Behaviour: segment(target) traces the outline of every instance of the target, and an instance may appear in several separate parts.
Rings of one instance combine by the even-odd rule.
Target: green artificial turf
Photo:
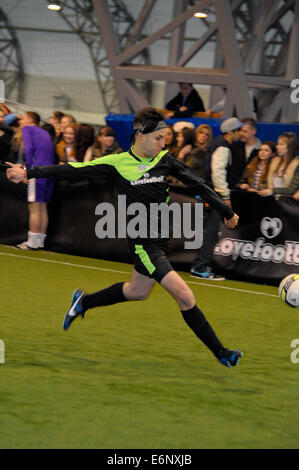
[[[299,365],[291,362],[291,341],[299,336],[299,310],[284,306],[277,296],[277,287],[230,281],[212,283],[196,280],[187,273],[180,273],[195,293],[198,304],[225,345],[231,348],[241,348],[245,355],[238,368],[224,368],[187,327],[175,302],[159,285],[155,286],[149,299],[142,302],[131,302],[88,311],[84,320],[78,319],[66,333],[60,328],[74,288],[82,288],[89,293],[130,278],[131,265],[46,252],[21,252],[1,244],[0,249],[1,282],[0,337],[5,343],[5,363],[0,363],[0,447],[12,449],[94,448],[107,449],[260,449],[299,448],[298,434],[299,430]]]

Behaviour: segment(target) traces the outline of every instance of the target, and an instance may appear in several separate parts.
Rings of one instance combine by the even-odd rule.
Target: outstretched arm
[[[92,162],[57,165],[57,164],[45,166],[39,166],[28,169],[18,165],[6,162],[7,167],[9,167],[6,172],[7,178],[14,183],[19,183],[25,179],[38,178],[55,178],[68,180],[89,179],[109,179],[114,176],[114,169],[112,165],[107,163],[110,161],[103,157]]]

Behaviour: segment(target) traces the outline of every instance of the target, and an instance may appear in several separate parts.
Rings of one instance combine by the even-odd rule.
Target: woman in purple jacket
[[[54,185],[54,181],[50,179],[33,179],[28,182],[27,198],[29,214],[29,224],[28,239],[16,247],[23,250],[36,249],[43,249],[46,236],[48,223],[48,216],[47,203],[50,201]],[[50,135],[47,131],[39,127],[40,117],[36,112],[27,111],[22,117],[20,123],[22,130],[22,137],[24,153],[24,158],[26,169],[30,169],[34,166],[43,166],[50,165],[55,163],[55,156],[53,146]]]

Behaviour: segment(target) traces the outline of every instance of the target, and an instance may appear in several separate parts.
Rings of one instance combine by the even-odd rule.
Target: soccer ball
[[[280,282],[279,289],[279,295],[282,302],[292,307],[298,307],[299,305],[299,274],[291,274],[287,276]]]

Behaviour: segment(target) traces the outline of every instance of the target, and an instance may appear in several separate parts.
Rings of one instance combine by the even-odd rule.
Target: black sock
[[[117,303],[124,302],[128,300],[123,293],[123,286],[124,282],[119,282],[109,287],[99,291],[92,294],[86,294],[82,301],[82,305],[84,310],[100,306],[106,306],[111,305]]]
[[[214,331],[199,308],[195,305],[194,307],[188,310],[182,312],[183,317],[187,324],[193,331],[196,335],[214,354],[218,358],[221,354],[223,349],[225,349],[220,341],[217,337]]]

